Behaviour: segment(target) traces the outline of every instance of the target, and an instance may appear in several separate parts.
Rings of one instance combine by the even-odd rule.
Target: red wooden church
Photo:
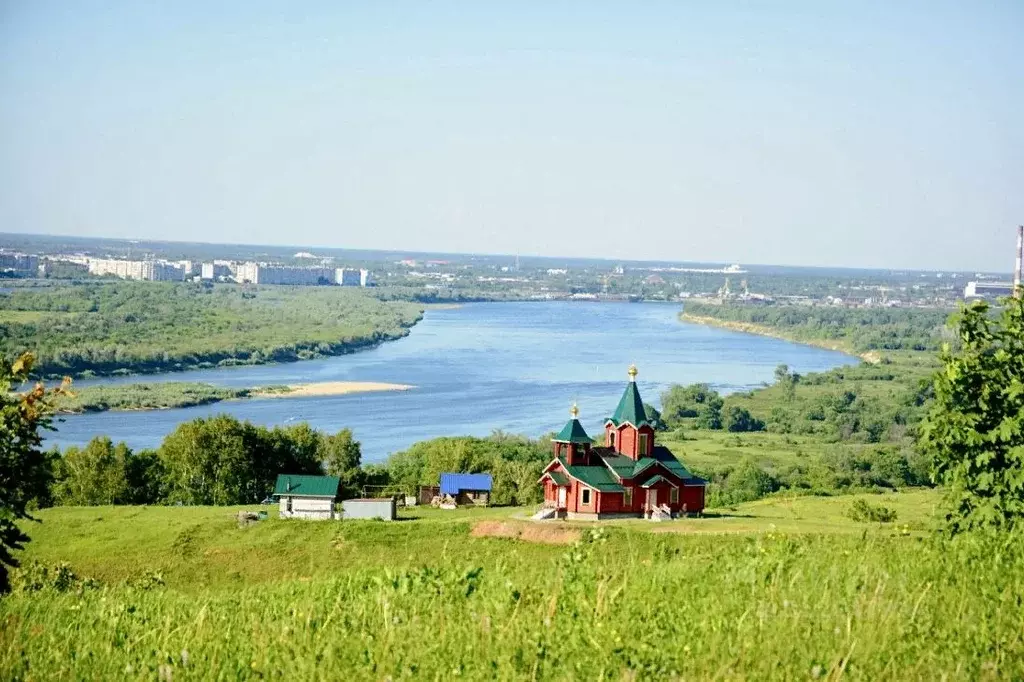
[[[614,413],[605,423],[604,446],[595,446],[578,419],[578,409],[573,405],[570,420],[553,439],[554,457],[539,481],[544,487],[545,507],[554,509],[557,516],[573,519],[597,519],[623,517],[663,518],[680,514],[696,514],[704,510],[706,481],[693,475],[667,448],[656,444],[654,426],[648,421],[636,382],[637,369],[633,365],[629,369],[629,381]]]

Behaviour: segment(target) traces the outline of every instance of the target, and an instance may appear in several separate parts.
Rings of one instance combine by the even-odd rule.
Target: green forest
[[[422,316],[422,307],[412,302],[383,302],[368,292],[336,287],[249,287],[185,283],[113,282],[58,286],[20,287],[0,296],[0,356],[13,357],[26,350],[36,354],[36,371],[44,377],[148,373],[230,365],[291,361],[344,353],[403,336]]]
[[[853,308],[825,306],[713,304],[688,301],[684,308],[684,317],[708,319],[727,324],[754,325],[781,332],[789,339],[810,343],[833,342],[839,347],[852,352],[909,350],[914,351],[938,351],[943,340],[952,340],[956,337],[946,329],[945,323],[953,311],[933,308]]]

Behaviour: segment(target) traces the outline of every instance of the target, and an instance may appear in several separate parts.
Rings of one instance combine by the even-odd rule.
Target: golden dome
[[[575,402],[574,402],[570,410],[570,414],[573,419],[577,419],[579,412],[579,410]]]
[[[630,378],[630,381],[635,381],[636,376],[638,375],[638,370],[635,364],[631,364],[628,370],[628,374]]]

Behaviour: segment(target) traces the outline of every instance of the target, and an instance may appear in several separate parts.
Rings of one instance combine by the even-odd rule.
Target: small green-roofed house
[[[280,518],[332,519],[337,517],[334,510],[334,505],[338,495],[340,481],[338,477],[309,475],[279,474],[273,494],[279,498]]]
[[[552,438],[554,458],[545,469],[539,483],[544,486],[545,512],[538,516],[589,519],[621,517],[644,517],[661,519],[682,514],[700,514],[704,508],[706,481],[693,475],[668,448],[655,444],[655,426],[648,420],[636,382],[637,370],[633,365],[629,370],[629,381],[613,415],[606,420],[604,445],[595,445],[578,419],[578,409],[573,405],[570,421]]]

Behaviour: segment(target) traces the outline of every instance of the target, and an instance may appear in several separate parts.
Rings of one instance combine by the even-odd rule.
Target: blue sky
[[[0,231],[345,247],[763,263],[1010,271],[1016,224],[1024,221],[1024,2],[544,2],[482,3],[80,2],[36,2],[0,4]]]

